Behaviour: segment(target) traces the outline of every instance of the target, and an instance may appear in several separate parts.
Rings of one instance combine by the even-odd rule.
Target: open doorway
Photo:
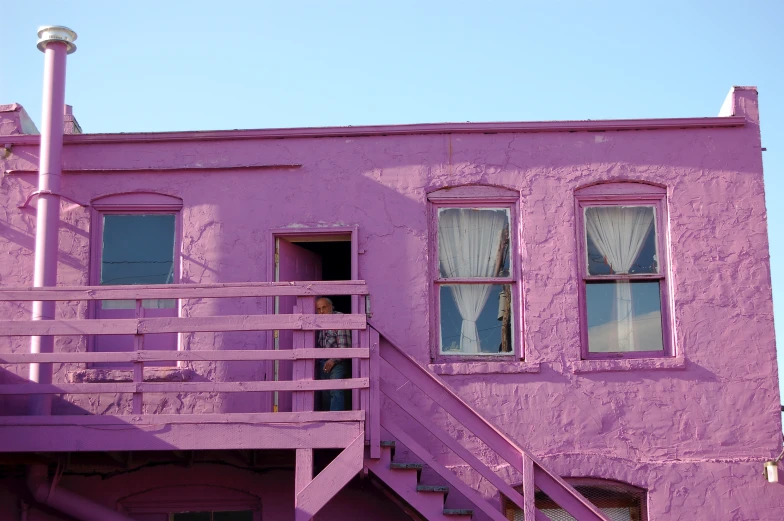
[[[321,277],[315,280],[331,281],[344,280],[352,280],[351,267],[351,245],[350,238],[348,235],[344,241],[318,241],[283,239],[288,241],[312,253],[320,259]],[[351,313],[351,297],[346,295],[337,296],[333,295],[324,295],[332,300],[336,311],[343,313]]]
[[[346,229],[310,230],[283,231],[272,234],[275,242],[275,281],[342,280],[357,280],[357,264],[356,229]],[[347,314],[357,312],[358,300],[350,296],[340,295],[318,295],[331,298],[336,311]],[[291,411],[291,392],[279,392],[274,395],[273,411]],[[274,373],[275,380],[291,380],[293,369],[292,362],[281,361],[275,364]],[[296,304],[296,297],[277,297],[275,304],[275,313],[286,314],[292,313]],[[291,349],[293,345],[293,332],[281,330],[275,334],[275,349]]]

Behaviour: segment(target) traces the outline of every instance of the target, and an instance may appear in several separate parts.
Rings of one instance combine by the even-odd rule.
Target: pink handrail
[[[526,478],[526,474],[533,477],[537,488],[543,491],[560,506],[579,521],[611,521],[583,496],[561,478],[547,470],[534,456],[520,446],[510,437],[491,424],[480,414],[462,399],[441,380],[400,349],[386,334],[382,333],[386,342],[382,341],[380,352],[381,357],[442,408],[511,465]],[[509,498],[527,514],[534,507],[526,500],[521,502],[514,494]],[[430,422],[417,420],[434,435],[440,438],[439,428]],[[476,469],[484,476],[491,469]],[[529,483],[524,483],[524,489],[532,489]],[[540,520],[544,514],[539,513],[536,514]],[[377,329],[374,325],[369,325],[373,329]]]
[[[368,374],[377,364],[371,352],[366,316],[362,313],[341,315],[315,315],[314,299],[319,295],[354,295],[363,298],[369,293],[365,281],[296,281],[298,282],[221,284],[24,288],[8,287],[0,288],[0,301],[136,300],[137,317],[130,319],[91,319],[32,321],[28,320],[0,321],[0,337],[41,335],[59,336],[114,334],[134,335],[136,348],[133,352],[0,353],[0,364],[101,363],[131,363],[133,368],[129,381],[105,383],[25,383],[0,385],[0,395],[27,395],[125,393],[133,393],[132,414],[142,414],[143,392],[253,392],[291,391],[297,398],[295,412],[300,411],[303,418],[315,418],[313,407],[313,390],[356,389],[365,394],[362,419],[377,418],[379,413],[368,410],[373,404],[371,388],[378,387]],[[292,381],[210,382],[145,382],[144,363],[166,361],[268,361],[291,360],[297,369]],[[145,318],[140,311],[143,299],[268,297],[297,296],[297,313],[280,315],[237,315],[202,317]],[[263,331],[272,330],[294,330],[294,343],[290,349],[255,351],[242,350],[150,351],[143,348],[144,335],[164,332]],[[349,329],[359,331],[360,347],[330,350],[330,356],[361,360],[362,368],[354,378],[338,380],[313,380],[314,360],[325,357],[323,350],[314,347],[315,331],[321,329]],[[379,438],[380,434],[368,426],[367,437]]]

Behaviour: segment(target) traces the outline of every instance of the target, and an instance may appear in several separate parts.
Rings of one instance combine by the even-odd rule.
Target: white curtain
[[[439,234],[438,238],[440,274],[443,278],[494,277],[499,249],[501,245],[503,229],[508,225],[508,216],[505,210],[451,209],[446,209],[439,212]],[[480,353],[479,337],[476,322],[488,299],[491,285],[483,284],[455,284],[449,286],[462,319],[460,343],[460,351],[464,353]]]
[[[627,274],[637,260],[654,221],[654,212],[652,207],[604,206],[606,207],[590,207],[585,209],[585,224],[587,233],[615,274]],[[619,351],[635,351],[633,323],[631,288],[631,283],[627,281],[618,281],[616,285],[616,316]]]

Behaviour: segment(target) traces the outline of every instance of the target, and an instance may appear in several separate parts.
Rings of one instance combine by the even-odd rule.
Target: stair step
[[[415,470],[416,474],[417,482],[421,477],[423,469],[423,464],[419,463],[401,463],[391,462],[389,468],[392,470]]]
[[[449,516],[473,516],[473,509],[455,509],[449,508],[451,509],[443,508],[443,514]]]
[[[416,490],[419,492],[435,492],[447,494],[450,490],[448,486],[436,485],[418,485]]]
[[[396,448],[396,442],[393,440],[381,440],[380,445],[383,448],[389,448],[391,457],[391,459],[394,459]]]
[[[391,469],[412,469],[421,471],[423,468],[423,464],[417,463],[401,463],[393,462],[389,465]]]

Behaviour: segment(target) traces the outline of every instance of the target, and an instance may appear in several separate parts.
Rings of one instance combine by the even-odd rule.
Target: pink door
[[[278,242],[278,281],[303,281],[322,280],[322,261],[321,256],[279,237]],[[291,314],[296,304],[296,297],[278,297],[278,305],[277,312],[281,314]],[[292,378],[292,363],[288,361],[280,361],[277,373],[277,380],[289,382]],[[278,340],[278,349],[293,349],[293,332],[289,330],[280,330]],[[292,399],[290,392],[279,392],[277,402],[279,411],[291,411]]]

